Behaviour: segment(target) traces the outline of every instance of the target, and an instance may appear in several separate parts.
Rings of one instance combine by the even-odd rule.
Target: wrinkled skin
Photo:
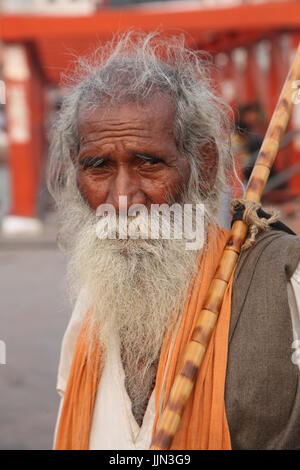
[[[119,196],[127,196],[128,207],[132,204],[143,204],[150,208],[150,204],[163,204],[169,198],[174,201],[178,200],[180,189],[188,180],[190,172],[187,158],[179,154],[173,133],[174,107],[170,99],[165,97],[157,96],[152,102],[143,106],[132,103],[125,104],[119,107],[99,107],[92,111],[79,111],[79,119],[80,149],[77,159],[77,183],[82,195],[94,211],[100,204],[110,203],[118,210]]]
[[[170,97],[156,94],[151,102],[141,105],[131,102],[118,106],[98,106],[92,111],[80,109],[78,119],[79,125],[80,147],[78,156],[72,158],[77,167],[77,184],[82,195],[92,209],[96,210],[100,204],[110,203],[119,211],[119,196],[127,196],[128,207],[133,204],[145,204],[149,211],[151,204],[159,204],[179,201],[182,188],[187,184],[191,172],[187,158],[178,151],[174,135],[174,121],[175,111],[173,103]],[[215,152],[210,152],[209,158],[204,159],[207,173],[206,178],[213,185],[216,176],[217,158]]]

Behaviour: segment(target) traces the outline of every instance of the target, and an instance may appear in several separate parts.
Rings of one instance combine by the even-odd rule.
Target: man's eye
[[[137,157],[142,160],[145,164],[154,165],[162,162],[163,161],[159,158],[151,155],[137,154]]]
[[[83,169],[94,168],[99,168],[104,166],[105,160],[104,158],[94,157],[86,157],[81,160],[80,163],[83,168]]]

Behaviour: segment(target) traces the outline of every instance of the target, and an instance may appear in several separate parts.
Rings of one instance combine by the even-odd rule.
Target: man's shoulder
[[[272,229],[266,232],[259,234],[253,246],[240,254],[237,265],[235,276],[235,282],[244,277],[249,278],[249,276],[260,273],[266,277],[278,274],[284,275],[287,281],[292,277],[300,262],[300,236],[288,234],[282,231]]]
[[[299,369],[293,358],[293,344],[294,339],[293,318],[289,303],[287,284],[299,265],[300,257],[300,237],[271,229],[260,235],[250,249],[241,253],[235,274],[235,281],[232,292],[232,303],[229,334],[228,363],[226,377],[226,391],[225,395],[226,409],[231,435],[232,447],[236,449],[255,448],[261,449],[272,448],[298,448],[300,423],[299,416]]]
[[[78,336],[82,322],[85,316],[87,309],[86,296],[86,292],[83,288],[79,294],[76,301],[72,314],[65,332],[63,337],[60,355],[57,380],[57,389],[60,393],[65,391],[68,377],[75,347]]]
[[[300,263],[300,237],[286,234],[280,231],[271,230],[263,234],[260,234],[252,247],[241,253],[236,267],[232,292],[232,306],[230,330],[230,340],[234,332],[236,325],[250,322],[249,326],[266,321],[265,325],[261,325],[261,331],[269,332],[269,323],[280,325],[287,330],[287,323],[291,328],[291,322],[288,298],[287,285]]]

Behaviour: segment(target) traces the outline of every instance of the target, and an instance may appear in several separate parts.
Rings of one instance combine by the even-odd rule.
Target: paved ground
[[[70,314],[70,310],[64,287],[65,258],[56,248],[53,237],[41,237],[36,241],[24,240],[6,241],[0,239],[0,340],[4,340],[6,344],[7,365],[0,365],[0,449],[51,449],[59,398],[55,389],[57,370],[61,340]]]

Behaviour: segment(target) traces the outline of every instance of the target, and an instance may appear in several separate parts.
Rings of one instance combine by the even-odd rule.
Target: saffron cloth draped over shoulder
[[[229,429],[226,416],[224,396],[231,303],[232,275],[224,299],[221,311],[203,362],[199,371],[193,391],[184,411],[179,428],[170,449],[208,450],[213,449],[227,450],[231,448]],[[159,418],[165,407],[173,382],[182,362],[185,348],[190,338],[197,319],[197,314],[203,306],[208,289],[217,267],[229,235],[227,230],[218,228],[216,232],[209,228],[207,248],[203,250],[199,258],[198,271],[191,282],[183,310],[179,315],[178,322],[171,335],[166,335],[162,346],[155,383],[155,409],[156,413],[153,428],[153,436]],[[83,323],[77,340],[57,431],[55,449],[88,449],[93,410],[97,388],[101,385],[101,375],[105,359],[104,349],[98,343],[90,355],[87,337],[88,315]]]

